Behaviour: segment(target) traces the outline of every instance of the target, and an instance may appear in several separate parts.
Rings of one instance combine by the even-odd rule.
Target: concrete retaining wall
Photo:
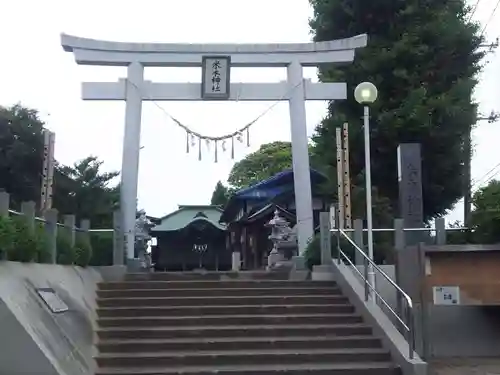
[[[94,373],[95,368],[93,358],[94,354],[93,337],[95,322],[95,293],[96,283],[102,279],[100,273],[96,269],[44,264],[26,264],[14,262],[0,262],[0,333],[0,374],[19,375],[37,374],[42,375],[89,375]],[[69,308],[67,312],[56,314],[52,313],[36,293],[35,288],[52,287]]]
[[[429,336],[429,350],[432,357],[436,358],[459,357],[500,357],[500,307],[453,306],[429,306],[429,323],[427,331]]]
[[[427,344],[432,357],[436,358],[457,357],[500,357],[500,307],[458,306],[432,306],[428,307]],[[380,275],[376,273],[376,279],[377,289],[384,299],[397,311],[396,290]],[[395,281],[395,265],[381,265],[382,270]],[[364,270],[364,266],[357,266],[362,274]],[[389,318],[395,324],[394,318],[388,313]]]

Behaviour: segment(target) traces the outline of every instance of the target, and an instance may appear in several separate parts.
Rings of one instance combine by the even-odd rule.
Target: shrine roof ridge
[[[174,223],[166,223],[168,224],[161,223],[155,226],[150,229],[151,232],[169,232],[181,230],[188,227],[196,222],[204,222],[209,224],[213,226],[213,227],[222,231],[226,231],[226,225],[210,219],[202,217],[196,217],[186,222]]]
[[[178,209],[214,209],[222,212],[222,210],[220,206],[219,205],[215,205],[209,204],[205,205],[193,204],[194,205],[188,204],[178,204]]]
[[[361,34],[348,38],[317,42],[299,43],[270,43],[242,44],[200,43],[195,44],[181,43],[153,43],[119,42],[93,39],[74,36],[62,33],[61,36],[61,44],[66,52],[74,52],[75,49],[109,52],[158,53],[227,54],[258,54],[281,53],[308,53],[350,50],[367,46],[367,34]]]
[[[159,223],[150,230],[154,232],[160,231],[176,231],[186,227],[195,222],[204,221],[221,230],[225,230],[226,226],[218,222],[222,212],[222,209],[216,205],[178,205],[178,209],[158,219]]]

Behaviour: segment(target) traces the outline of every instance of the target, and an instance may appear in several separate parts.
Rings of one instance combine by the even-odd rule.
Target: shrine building
[[[296,225],[296,213],[293,169],[287,169],[265,180],[259,182],[247,188],[242,189],[234,193],[225,207],[219,221],[227,226],[227,237],[226,246],[232,251],[239,251],[241,255],[241,266],[243,270],[260,269],[267,265],[267,257],[272,247],[269,237],[271,230],[266,224],[272,219],[276,210],[278,211],[280,216],[288,221],[293,229]],[[319,212],[328,211],[328,202],[325,196],[321,192],[320,186],[327,181],[327,177],[315,170],[310,169],[310,175],[313,200],[313,212],[314,228],[318,231],[319,221]]]
[[[190,271],[195,269],[218,270],[223,271],[231,269],[231,252],[225,248],[226,226],[218,222],[222,212],[221,207],[210,205],[180,205],[177,210],[157,220],[158,224],[151,229],[151,235],[156,238],[156,245],[151,250],[153,263],[156,271]]]
[[[180,205],[178,210],[156,220],[156,225],[151,230],[151,235],[156,238],[156,245],[152,247],[152,260],[157,271],[189,271],[197,269],[212,271],[225,271],[232,269],[232,252],[241,252],[241,270],[263,269],[267,264],[267,259],[273,243],[268,239],[272,229],[267,225],[277,210],[279,215],[290,223],[290,227],[296,229],[296,216],[293,169],[288,169],[233,194],[224,208],[211,205]],[[310,174],[313,199],[313,214],[314,228],[318,229],[320,212],[328,210],[328,201],[319,187],[327,180],[325,176],[312,168]]]

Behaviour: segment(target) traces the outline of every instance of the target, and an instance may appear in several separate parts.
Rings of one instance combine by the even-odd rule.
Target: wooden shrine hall
[[[239,190],[232,195],[222,213],[219,221],[227,226],[226,241],[226,247],[231,251],[237,251],[241,252],[242,269],[247,270],[264,268],[267,264],[267,257],[272,247],[272,243],[268,238],[271,232],[267,224],[272,218],[276,209],[282,217],[289,221],[292,228],[296,225],[294,182],[293,169],[288,169],[246,188]],[[320,186],[327,181],[327,177],[315,170],[311,169],[310,174],[313,199],[313,209],[314,227],[317,228],[319,224],[319,212],[328,210],[328,203],[325,196],[321,192]]]
[[[221,207],[210,205],[179,205],[179,209],[157,220],[158,224],[150,230],[152,236],[156,238],[156,246],[152,246],[152,260],[156,271],[189,271],[197,269],[203,269],[213,271],[225,271],[231,269],[231,251],[225,246],[226,226],[218,222],[222,212]]]

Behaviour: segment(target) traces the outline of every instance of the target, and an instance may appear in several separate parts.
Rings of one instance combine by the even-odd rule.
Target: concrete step
[[[367,362],[385,362],[390,360],[390,355],[385,349],[377,348],[350,348],[346,349],[335,349],[265,350],[244,351],[240,350],[226,351],[194,352],[180,352],[130,353],[102,353],[96,359],[97,364],[101,367],[155,367],[166,366],[171,367],[194,366],[236,365],[267,364],[271,365],[286,364],[327,363]]]
[[[196,289],[233,288],[237,289],[248,288],[278,288],[282,287],[291,288],[317,287],[322,288],[328,287],[332,288],[336,286],[336,283],[331,281],[299,281],[259,280],[244,280],[222,281],[205,280],[185,281],[163,281],[134,281],[112,282],[102,282],[98,284],[98,290],[140,289]]]
[[[302,336],[307,336],[312,337],[324,335],[338,336],[363,335],[372,335],[372,329],[365,324],[357,323],[351,324],[329,324],[325,325],[318,324],[296,325],[256,325],[234,326],[199,326],[191,327],[187,326],[157,327],[110,327],[97,329],[97,333],[100,340],[123,339],[161,339],[184,338],[202,338],[273,337]]]
[[[176,326],[174,327],[188,326],[192,327],[199,326],[210,326],[247,325],[261,325],[328,324],[362,323],[362,317],[354,314],[311,314],[289,315],[248,315],[232,316],[222,315],[202,316],[152,317],[126,317],[98,318],[98,325],[101,327],[155,327]]]
[[[98,338],[97,375],[190,375],[322,375],[401,375],[400,369],[391,362],[390,354],[373,334],[371,327],[366,325],[334,282],[288,281],[286,272],[203,272],[128,274],[125,282],[107,282],[99,284],[97,290]]]
[[[127,307],[101,307],[97,309],[97,315],[102,318],[113,317],[152,317],[159,316],[166,317],[204,315],[202,316],[221,315],[229,316],[250,315],[261,315],[278,314],[282,315],[287,314],[347,314],[354,313],[355,309],[351,304],[347,304],[320,305],[308,304],[296,305],[240,305],[218,306],[161,306]]]
[[[289,276],[288,271],[275,271],[271,272],[263,271],[244,271],[236,272],[232,271],[222,272],[201,271],[199,272],[164,272],[142,273],[128,273],[124,276],[126,281],[142,281],[146,280],[165,281],[183,281],[206,280],[220,281],[243,280],[278,280],[287,281]]]
[[[389,362],[378,362],[370,363],[347,363],[325,364],[317,364],[313,363],[290,365],[256,365],[228,366],[220,365],[199,367],[195,366],[186,366],[179,368],[167,368],[163,367],[159,368],[102,368],[97,371],[95,375],[182,375],[180,374],[204,375],[301,375],[401,375],[401,370]]]
[[[105,290],[101,289],[96,291],[98,298],[125,298],[148,297],[212,297],[249,296],[264,296],[269,295],[290,296],[299,295],[297,296],[318,295],[341,295],[340,288],[330,287],[325,288],[313,287],[277,287],[275,288],[246,288],[242,289],[230,288],[221,288],[207,289],[203,288],[193,289],[135,289]]]
[[[323,295],[291,296],[279,295],[251,296],[242,295],[238,296],[224,296],[214,297],[210,296],[190,297],[142,297],[128,298],[124,297],[116,298],[97,298],[97,303],[98,307],[110,307],[114,306],[131,307],[139,306],[143,307],[150,306],[195,306],[214,305],[218,306],[235,305],[282,305],[305,304],[316,304],[321,305],[344,304],[348,303],[348,299],[341,295]]]
[[[123,340],[112,340],[100,341],[97,345],[100,353],[160,352],[164,352],[173,350],[182,351],[239,350],[304,349],[327,348],[331,349],[342,348],[382,348],[380,340],[372,336],[326,336],[322,335],[314,337],[251,337],[229,338],[212,338],[208,339],[200,338],[193,339],[189,338],[185,339],[151,339],[141,340],[137,339]]]

